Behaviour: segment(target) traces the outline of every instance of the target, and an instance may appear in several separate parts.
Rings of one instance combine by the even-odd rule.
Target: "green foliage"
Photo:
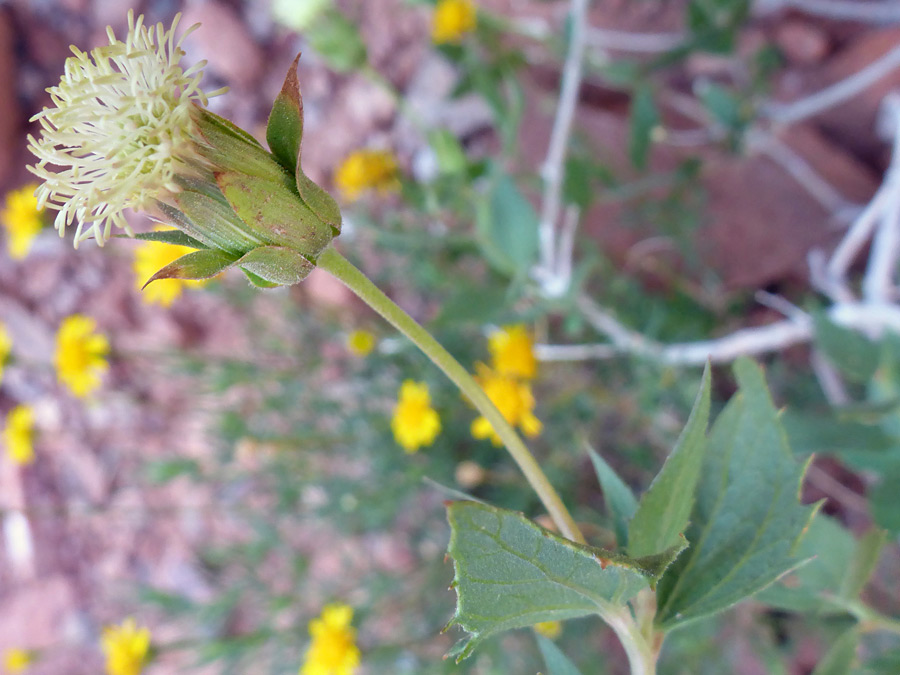
[[[580,671],[556,645],[553,641],[541,635],[536,636],[538,645],[547,668],[547,675],[583,675]]]
[[[632,491],[598,453],[589,447],[588,451],[603,493],[603,498],[607,512],[612,517],[618,546],[623,549],[628,546],[628,523],[633,517],[638,507],[638,503]]]
[[[660,582],[657,622],[662,629],[668,630],[700,617],[722,611],[747,596],[757,592],[805,561],[797,553],[796,548],[816,509],[798,505],[798,487],[804,469],[795,463],[759,367],[748,360],[738,360],[734,368],[740,389],[716,420],[711,430],[687,539],[692,545]]]
[[[602,615],[622,606],[640,591],[655,583],[684,547],[676,546],[659,555],[637,559],[572,542],[542,528],[518,513],[472,502],[453,502],[448,507],[448,517],[451,527],[449,551],[455,566],[454,585],[458,595],[457,611],[448,626],[458,625],[471,635],[458,643],[451,654],[460,660],[470,655],[477,645],[495,633],[530,626],[540,622],[573,618],[596,614]]]
[[[357,26],[337,9],[333,7],[329,7],[315,18],[310,29],[306,34],[313,49],[323,57],[330,67],[339,72],[345,72],[365,66],[367,59],[367,49]]]
[[[536,262],[538,250],[538,217],[530,203],[516,186],[511,176],[498,170],[494,175],[484,200],[479,203],[476,220],[479,244],[486,259],[499,271],[513,277],[522,277]]]
[[[706,430],[709,416],[711,375],[707,364],[693,410],[676,446],[648,490],[642,497],[637,510],[629,525],[628,536],[628,550],[631,555],[639,557],[660,552],[678,544],[687,528],[706,448]]]
[[[817,665],[812,675],[847,675],[856,661],[856,654],[860,638],[859,631],[855,628],[851,628],[841,635],[834,643]]]
[[[854,381],[864,383],[870,380],[878,367],[879,361],[879,348],[859,333],[835,324],[822,314],[815,315],[816,339],[817,345],[836,366],[840,369],[843,374]]]
[[[630,122],[629,149],[629,157],[636,168],[641,169],[646,167],[652,140],[653,133],[660,123],[660,115],[654,100],[653,93],[649,86],[644,85],[636,88],[632,96]]]

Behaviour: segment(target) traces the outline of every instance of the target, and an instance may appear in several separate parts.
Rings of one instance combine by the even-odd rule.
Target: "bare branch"
[[[558,282],[557,229],[561,210],[565,160],[582,78],[582,70],[585,45],[585,31],[588,0],[571,0],[570,9],[571,31],[569,47],[563,70],[560,97],[547,154],[541,173],[544,183],[539,235],[541,258],[535,277],[540,281],[546,293],[557,293]]]
[[[855,0],[756,0],[755,9],[760,13],[775,12],[783,9],[794,8],[818,16],[832,19],[885,24],[900,22],[900,4],[895,0],[871,0],[867,1]]]
[[[790,124],[816,115],[830,108],[840,104],[854,97],[887,75],[900,66],[900,46],[896,46],[875,61],[848,77],[826,88],[815,94],[789,104],[771,103],[762,106],[762,114],[777,123]]]

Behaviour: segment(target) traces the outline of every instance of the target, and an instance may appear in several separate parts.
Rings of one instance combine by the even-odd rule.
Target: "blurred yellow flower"
[[[432,408],[427,384],[406,380],[402,384],[391,423],[391,427],[397,443],[402,446],[407,453],[416,452],[420,447],[431,445],[441,430],[440,419],[437,412]]]
[[[10,335],[4,324],[0,323],[0,382],[2,382],[4,368],[9,359],[12,349],[12,340]]]
[[[460,41],[464,35],[473,31],[476,27],[477,13],[475,4],[470,0],[439,0],[435,9],[432,19],[432,39],[436,44],[453,43]]]
[[[4,207],[0,214],[0,220],[6,232],[7,240],[7,247],[10,257],[17,260],[25,258],[30,250],[33,241],[43,226],[42,210],[38,208],[38,199],[33,195],[37,188],[37,184],[29,184],[7,194]]]
[[[16,675],[23,672],[29,667],[33,660],[33,653],[22,649],[14,648],[9,649],[4,652],[2,661],[4,673],[11,675]]]
[[[309,631],[312,641],[306,653],[304,663],[298,675],[352,675],[360,664],[360,651],[355,643],[356,630],[352,627],[353,609],[347,605],[332,604],[324,607],[319,618],[312,620],[309,625]]]
[[[34,459],[33,441],[34,433],[34,413],[32,407],[25,405],[18,405],[8,412],[6,419],[6,423],[2,433],[3,441],[10,459],[16,464],[22,466],[30,464]]]
[[[542,424],[532,413],[535,403],[530,385],[517,379],[499,374],[482,364],[478,364],[478,374],[475,378],[490,399],[509,423],[514,426],[518,426],[527,437],[537,436],[542,428]],[[471,432],[474,438],[479,439],[489,438],[495,446],[499,446],[503,443],[487,419],[483,416],[476,419],[471,426]]]
[[[546,621],[544,622],[540,622],[534,625],[533,629],[538,633],[549,639],[554,640],[560,636],[562,632],[562,625],[560,621]]]
[[[139,628],[134,619],[128,618],[121,625],[105,627],[101,640],[101,645],[106,658],[106,667],[107,675],[139,675],[148,659],[151,636],[150,631],[146,628]]]
[[[375,189],[381,192],[393,191],[399,189],[398,167],[393,154],[387,151],[367,150],[360,150],[352,153],[344,160],[335,172],[334,181],[336,186],[347,201],[357,200],[366,190]]]
[[[100,386],[101,376],[109,367],[106,357],[109,351],[109,343],[106,337],[96,331],[96,321],[86,316],[77,314],[68,317],[62,321],[56,337],[56,349],[54,361],[59,381],[67,387],[73,395],[82,398],[87,396]]]
[[[523,324],[505,327],[489,336],[488,346],[491,356],[491,366],[500,375],[530,380],[536,376],[537,362],[534,351],[532,338]]]
[[[361,357],[365,357],[374,349],[376,342],[376,338],[371,332],[364,330],[354,330],[348,335],[346,344],[349,351],[356,356]]]
[[[133,264],[133,268],[136,278],[136,288],[141,291],[140,296],[143,301],[148,304],[158,304],[165,307],[170,306],[181,294],[185,287],[202,285],[208,280],[160,279],[143,288],[144,284],[159,270],[183,256],[195,250],[191,248],[158,241],[142,241],[136,249]]]

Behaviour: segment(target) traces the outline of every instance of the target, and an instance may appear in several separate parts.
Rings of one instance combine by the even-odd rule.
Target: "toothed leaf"
[[[449,551],[455,566],[454,584],[458,597],[456,614],[448,625],[458,625],[471,634],[456,645],[450,654],[460,660],[469,655],[478,644],[493,634],[546,621],[568,619],[594,614],[602,616],[623,605],[643,589],[651,587],[683,549],[685,542],[660,555],[636,559],[601,549],[575,543],[542,528],[520,513],[468,501],[459,501],[448,505],[448,518],[452,529]]]

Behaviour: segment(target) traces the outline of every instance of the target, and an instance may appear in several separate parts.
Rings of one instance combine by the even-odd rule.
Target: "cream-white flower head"
[[[128,34],[124,42],[117,40],[111,27],[107,29],[110,44],[85,53],[72,46],[60,85],[47,89],[54,105],[33,116],[42,126],[41,138],[28,137],[30,151],[40,160],[29,170],[45,182],[35,191],[40,204],[59,211],[54,222],[61,235],[74,219],[77,223],[74,244],[93,236],[101,246],[109,236],[112,224],[132,234],[122,212],[127,208],[142,210],[178,191],[175,174],[188,172],[201,161],[193,137],[197,130],[191,113],[196,103],[206,106],[208,97],[199,87],[204,61],[183,71],[178,62],[185,52],[180,48],[184,38],[198,26],[192,27],[176,41],[175,32],[180,16],[176,16],[169,31],[160,23],[153,27],[143,26],[143,15],[136,18],[128,11]]]

